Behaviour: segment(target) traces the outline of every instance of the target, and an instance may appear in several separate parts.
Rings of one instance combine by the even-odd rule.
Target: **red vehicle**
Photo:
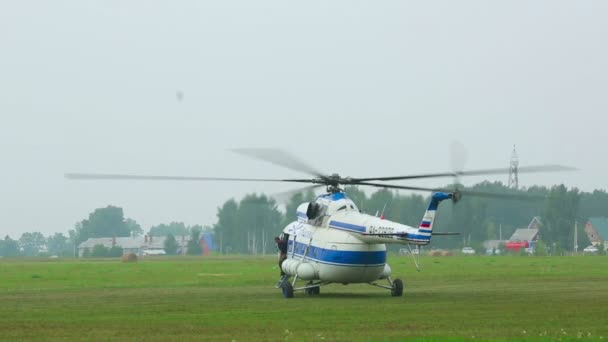
[[[510,241],[505,244],[505,250],[509,251],[518,252],[519,252],[521,248],[529,248],[529,242],[527,241]]]

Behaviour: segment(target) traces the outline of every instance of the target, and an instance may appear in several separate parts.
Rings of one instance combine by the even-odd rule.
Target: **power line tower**
[[[518,166],[519,162],[517,153],[514,145],[513,151],[511,155],[510,165],[509,172],[508,187],[516,189],[518,188]]]

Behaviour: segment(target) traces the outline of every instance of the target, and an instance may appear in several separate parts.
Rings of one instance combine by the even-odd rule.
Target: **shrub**
[[[104,257],[108,256],[109,252],[109,249],[104,246],[100,244],[98,244],[94,246],[91,252],[91,257]]]
[[[121,257],[123,254],[123,250],[122,248],[118,246],[114,246],[108,250],[108,256],[111,257]]]
[[[547,256],[547,246],[543,241],[539,240],[536,243],[536,245],[534,251],[534,255],[537,256]]]
[[[598,250],[598,255],[606,255],[606,251],[605,249],[604,242],[602,242],[597,246]]]

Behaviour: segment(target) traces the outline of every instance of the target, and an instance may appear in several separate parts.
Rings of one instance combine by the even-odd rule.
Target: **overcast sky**
[[[278,147],[294,153],[320,170],[354,176],[386,176],[450,170],[449,146],[454,139],[468,148],[467,168],[507,167],[514,143],[522,165],[557,163],[581,168],[579,172],[520,176],[522,185],[562,183],[588,191],[606,187],[608,164],[605,151],[608,104],[608,1],[246,1],[1,1],[0,9],[0,234],[17,238],[25,231],[66,232],[95,209],[111,204],[123,207],[126,216],[137,220],[146,231],[151,225],[173,221],[206,225],[216,223],[216,208],[232,197],[239,199],[248,192],[274,193],[290,189],[294,185],[137,182],[86,182],[64,180],[65,172],[89,172],[240,177],[292,177],[304,175],[225,151],[237,147]],[[444,185],[449,179],[413,183],[424,185]],[[489,178],[507,182],[507,175]],[[469,185],[483,179],[467,179]]]

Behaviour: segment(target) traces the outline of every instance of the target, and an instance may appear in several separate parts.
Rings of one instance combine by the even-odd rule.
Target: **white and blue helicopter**
[[[427,188],[383,183],[387,181],[407,180],[426,178],[488,175],[509,173],[508,168],[423,174],[390,177],[344,178],[337,174],[327,175],[319,172],[285,151],[274,149],[235,149],[234,152],[312,175],[315,178],[299,179],[271,179],[203,177],[157,176],[114,174],[71,173],[65,175],[67,179],[92,180],[165,180],[188,181],[247,181],[313,183],[311,186],[282,194],[283,196],[313,188],[326,186],[326,193],[317,197],[314,201],[303,203],[297,208],[296,219],[282,230],[281,238],[287,246],[286,254],[281,258],[280,265],[283,275],[276,285],[285,298],[292,298],[295,291],[302,291],[310,295],[319,295],[321,286],[332,284],[352,284],[363,283],[390,290],[392,296],[403,296],[404,283],[401,279],[391,279],[392,272],[387,260],[387,244],[398,244],[416,248],[429,244],[433,235],[453,235],[459,233],[433,232],[433,225],[439,204],[446,199],[456,202],[464,195],[491,197],[507,197],[522,198],[519,196],[453,189]],[[353,201],[349,199],[342,187],[347,185],[368,186],[393,189],[401,189],[432,192],[429,205],[418,226],[413,227],[361,212]],[[519,167],[518,173],[574,170],[572,168],[556,165]],[[301,286],[296,286],[298,279],[307,282]],[[384,279],[388,284],[379,284]]]

